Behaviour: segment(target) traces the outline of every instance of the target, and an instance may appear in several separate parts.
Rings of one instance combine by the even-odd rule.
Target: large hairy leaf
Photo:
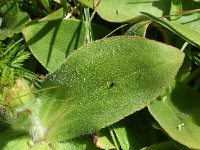
[[[157,100],[152,103],[149,107],[150,112],[158,122],[169,135],[175,140],[193,149],[200,149],[200,141],[199,143],[200,135],[200,115],[199,117],[200,111],[200,103],[199,105],[200,98],[199,93],[198,93],[188,86],[182,83],[177,83],[175,87],[172,91],[172,92],[165,95],[163,97],[161,101]]]
[[[155,0],[157,1],[151,0],[100,0],[100,2],[97,9],[97,13],[104,19],[111,22],[124,22],[132,19],[141,15],[140,13],[141,11],[150,13],[155,15],[159,17],[164,15],[168,14],[170,8],[170,4],[169,1],[163,0]]]
[[[39,116],[41,125],[45,128],[44,133],[44,137],[39,137],[49,141],[64,141],[78,136],[84,134],[89,133],[114,123],[127,116],[145,107],[154,99],[163,92],[170,82],[175,76],[183,60],[184,54],[176,48],[160,43],[143,38],[125,37],[112,37],[114,38],[103,39],[83,46],[68,57],[64,64],[61,65],[57,70],[52,73],[48,74],[44,81],[42,86],[44,90],[39,97],[41,100]],[[45,90],[47,88],[50,90]]]
[[[51,19],[56,17],[52,15],[51,15],[51,17],[49,16],[45,18],[40,21],[34,21],[30,24],[23,30],[23,34],[31,51],[33,54],[38,60],[48,71],[52,71],[56,69],[58,66],[62,64],[69,54],[79,47],[84,44],[85,34],[86,31],[85,22],[74,19],[61,19],[51,20]],[[106,28],[95,24],[91,24],[93,35],[94,40],[102,38],[110,32],[111,31]],[[59,11],[56,13],[58,14],[61,12]]]

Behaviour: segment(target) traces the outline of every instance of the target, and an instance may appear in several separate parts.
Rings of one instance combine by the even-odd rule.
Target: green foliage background
[[[6,150],[19,149],[39,149],[44,150],[48,149],[57,150],[67,149],[72,150],[99,149],[136,150],[177,150],[200,149],[200,105],[199,101],[200,81],[200,55],[199,51],[200,45],[200,16],[199,12],[200,2],[196,0],[173,0],[169,1],[163,0],[154,1],[150,0],[40,0],[0,0],[0,7],[0,138],[0,149]]]

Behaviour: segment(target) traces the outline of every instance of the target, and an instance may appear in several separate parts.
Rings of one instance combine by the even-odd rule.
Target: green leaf
[[[173,20],[179,19],[182,15],[181,13],[182,11],[182,0],[171,0],[171,4],[170,15],[170,19]]]
[[[0,137],[0,149],[3,150],[13,150],[17,149],[22,150],[60,150],[64,149],[69,150],[80,150],[87,149],[98,150],[98,149],[93,142],[92,136],[83,136],[79,138],[71,140],[70,139],[70,142],[57,143],[59,142],[54,143],[50,143],[45,141],[38,142],[34,142],[30,137],[27,132],[25,132],[21,130],[13,130],[9,125],[7,120],[6,122],[0,117],[0,130],[1,128]]]
[[[149,26],[151,22],[150,20],[142,20],[144,21],[134,23],[132,27],[131,27],[126,31],[125,35],[129,35],[136,36],[145,37],[146,35],[147,29]]]
[[[159,18],[152,15],[148,13],[143,12],[143,14],[147,15],[149,17],[157,23],[173,32],[188,42],[197,47],[200,48],[200,33],[195,31],[196,30],[193,30],[182,25],[178,23],[176,23],[172,21],[167,21],[169,20]]]
[[[7,1],[4,5],[0,7],[0,40],[2,40],[8,37],[11,37],[15,33],[21,32],[24,26],[29,20],[29,18],[27,14],[20,11],[16,2],[11,1]]]
[[[28,140],[27,140],[28,138],[27,133],[26,133],[22,131],[16,131],[11,129],[13,128],[9,128],[2,130],[0,133],[0,137],[1,137],[0,141],[1,149],[4,150],[18,149],[23,150],[27,150],[28,148],[28,143],[27,145]]]
[[[120,144],[116,136],[113,128],[111,127],[113,126],[109,127],[109,131],[113,142],[115,146],[116,150],[120,150]]]
[[[176,80],[182,82],[187,82],[188,77],[190,77],[190,75],[192,68],[192,62],[190,56],[187,54],[190,53],[191,49],[191,45],[190,45],[186,47],[184,51],[187,55],[186,54],[182,65],[180,69],[179,70],[179,71],[176,76]]]
[[[49,21],[58,19],[62,19],[64,16],[64,12],[63,8],[61,8],[57,10],[50,14],[45,17],[44,16],[41,20],[40,18],[40,21]]]
[[[167,141],[165,142],[159,143],[152,145],[148,147],[143,148],[140,150],[179,150],[171,141]]]
[[[140,13],[141,11],[150,13],[159,17],[165,15],[167,15],[170,7],[170,3],[168,1],[164,0],[159,0],[155,1],[149,0],[108,0],[101,0],[98,6],[97,7],[97,13],[104,19],[111,22],[124,22],[132,19],[137,17],[141,15]]]
[[[188,3],[188,0],[181,0],[182,4],[183,11],[182,9],[182,12],[180,7],[180,2],[178,2],[176,6],[174,7],[178,7],[175,9],[180,9],[179,11],[177,10],[174,11],[178,11],[177,15],[178,14],[183,16],[182,17],[176,20],[173,20],[173,22],[182,24],[183,25],[189,28],[198,32],[200,32],[200,26],[199,22],[200,16],[199,10],[200,6],[200,2],[196,2],[193,0]],[[172,0],[174,1],[178,1],[180,0]]]
[[[45,9],[50,13],[51,11],[50,3],[49,0],[41,0],[42,3]]]
[[[184,61],[180,69],[179,70],[178,74],[176,76],[176,80],[178,81],[185,82],[189,76],[191,71],[192,63],[190,56],[192,45],[187,43],[183,39],[176,35],[172,32],[164,28],[162,28],[156,27],[160,29],[159,30],[161,34],[160,38],[161,37],[163,37],[163,42],[169,45],[171,45],[178,48],[183,50],[187,55],[185,56]],[[186,44],[186,48],[185,46]]]
[[[122,37],[114,37],[112,38],[100,40],[87,45],[84,45],[68,57],[64,64],[59,67],[56,71],[47,75],[42,85],[44,89],[54,87],[54,88],[45,91],[38,97],[41,99],[40,112],[39,118],[42,126],[48,131],[43,138],[48,141],[61,141],[73,138],[83,134],[90,133],[95,130],[105,127],[145,107],[160,94],[164,91],[176,74],[184,58],[184,54],[176,48],[157,42],[145,39],[146,38]]]
[[[0,140],[1,150],[12,150],[16,149],[23,150],[60,150],[64,149],[69,150],[81,150],[89,148],[93,150],[98,150],[93,142],[93,140],[91,136],[83,136],[79,138],[75,139],[74,139],[69,142],[57,143],[59,142],[53,143],[46,142],[44,141],[40,142],[36,142],[34,143],[30,137],[29,138],[28,133],[22,131],[16,130],[14,130],[7,125],[5,127],[4,122],[2,126],[2,122],[3,122],[0,117],[0,128],[1,130],[0,135],[1,139]]]
[[[136,139],[135,135],[132,134],[130,129],[134,129],[129,127],[128,128],[128,123],[127,119],[125,122],[125,120],[121,120],[121,121],[116,123],[112,125],[113,127],[113,129],[120,144],[122,149],[126,150],[131,149],[131,150],[135,150],[139,149],[141,145],[140,144],[138,140],[139,139]]]
[[[200,17],[200,13],[190,13],[192,14],[183,15],[180,19],[172,21],[174,23],[179,23],[186,27],[191,29],[199,33],[200,33],[200,26],[199,21]]]
[[[165,95],[164,95],[162,100],[161,101],[157,100],[152,103],[149,107],[149,111],[167,133],[168,134],[175,140],[190,148],[195,149],[200,149],[200,144],[198,139],[200,139],[200,125],[199,127],[200,119],[199,114],[200,104],[199,106],[200,97],[198,93],[194,90],[188,86],[182,83],[177,83],[172,92]]]
[[[61,2],[61,0],[54,0],[52,1],[56,2],[60,4]]]
[[[1,45],[0,50],[1,51],[0,58],[0,86],[3,87],[7,86],[8,87],[12,87],[17,79],[22,77],[23,76],[25,72],[22,68],[22,66],[26,59],[28,59],[30,53],[25,50],[25,41],[18,35],[14,36],[13,37],[6,40],[7,42],[4,46],[4,44]]]
[[[95,134],[94,139],[96,146],[102,149],[115,149],[114,143],[110,134],[109,129],[110,128],[104,128],[96,132],[96,136]]]
[[[52,71],[62,64],[69,54],[79,47],[84,44],[85,34],[85,23],[81,21],[74,19],[64,19],[50,20],[50,21],[45,19],[45,21],[34,21],[23,30],[23,34],[31,51],[33,54],[38,60],[48,71]],[[91,24],[92,31],[94,40],[102,38],[110,32],[111,31],[106,28],[95,24]]]
[[[10,141],[3,147],[0,148],[3,150],[12,150],[16,149],[23,150],[83,150],[88,148],[88,147],[92,149],[93,150],[99,150],[99,149],[92,145],[87,144],[88,142],[85,144],[84,142],[76,143],[76,142],[58,143],[52,143],[42,142],[36,143],[34,144],[28,137],[24,136],[24,137],[17,138]],[[2,144],[1,146],[3,146]]]
[[[27,144],[29,139],[28,140],[26,136],[21,136],[23,137],[18,137],[12,140],[7,143],[6,144],[3,148],[3,145],[1,145],[2,150],[9,150],[16,149],[25,150],[29,149],[29,145]],[[4,137],[5,139],[5,136]]]
[[[155,121],[154,119],[149,112],[148,109],[144,109],[139,111],[112,125],[114,132],[123,150],[124,149],[137,150],[144,147],[151,145],[155,143],[163,141],[169,138],[163,134],[159,129],[155,129]],[[154,126],[154,127],[152,126],[153,124]]]
[[[99,150],[95,145],[93,142],[92,138],[87,136],[83,136],[83,137],[76,139],[69,141],[71,142],[56,143],[58,142],[54,143],[43,142],[35,143],[31,148],[31,150],[91,150],[89,149],[94,150]]]

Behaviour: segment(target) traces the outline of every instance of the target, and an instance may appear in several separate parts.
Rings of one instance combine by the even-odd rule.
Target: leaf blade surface
[[[64,64],[54,72],[49,74],[43,82],[43,88],[54,87],[58,87],[42,93],[39,98],[42,100],[42,104],[40,112],[40,116],[41,122],[48,132],[44,138],[50,141],[60,141],[73,138],[79,135],[86,134],[109,125],[145,107],[167,87],[177,72],[183,60],[184,54],[176,48],[143,38],[125,37],[112,37],[114,38],[103,39],[81,47],[67,58]]]
[[[23,34],[31,51],[33,54],[44,67],[49,71],[54,71],[57,67],[61,65],[70,53],[84,44],[85,36],[85,23],[82,21],[75,19],[55,19],[54,16],[49,16],[45,18],[44,17],[41,21],[35,22],[37,21],[34,21],[28,25],[26,27],[23,31]],[[110,30],[102,26],[95,24],[91,24],[92,32],[94,40],[96,40],[100,38],[102,38],[110,32]],[[60,11],[56,13],[59,15]]]
[[[168,1],[162,0],[153,1],[151,0],[122,0],[124,1],[118,0],[102,0],[99,3],[98,7],[97,5],[97,13],[104,19],[111,22],[125,22],[137,17],[141,15],[140,12],[142,11],[150,13],[160,17],[167,14],[169,10],[168,9],[170,8],[170,4]]]
[[[175,140],[192,149],[199,149],[200,147],[199,140],[198,140],[200,136],[199,131],[200,129],[199,124],[200,120],[199,113],[199,94],[193,89],[189,87],[189,86],[182,83],[177,82],[170,95],[169,93],[163,96],[164,100],[160,101],[156,100],[148,107],[150,112],[153,116],[158,122],[165,131]]]

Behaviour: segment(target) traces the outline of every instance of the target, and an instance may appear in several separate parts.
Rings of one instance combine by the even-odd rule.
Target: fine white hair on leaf
[[[41,105],[41,101],[38,97],[36,100],[36,103],[35,103],[37,107],[36,110],[35,108],[31,118],[32,124],[29,131],[32,138],[33,142],[35,142],[43,140],[46,132],[46,128],[42,125],[41,121],[38,115],[39,111],[38,113],[39,109],[37,108],[41,107],[42,103]]]
[[[181,131],[182,127],[186,124],[183,123],[179,125],[178,126],[178,130]]]
[[[40,118],[34,115],[32,117],[32,126],[30,130],[30,133],[34,142],[38,141],[43,140],[44,137],[46,132],[46,128],[41,124]]]
[[[167,96],[164,96],[162,99],[163,102],[165,102],[167,98]]]

